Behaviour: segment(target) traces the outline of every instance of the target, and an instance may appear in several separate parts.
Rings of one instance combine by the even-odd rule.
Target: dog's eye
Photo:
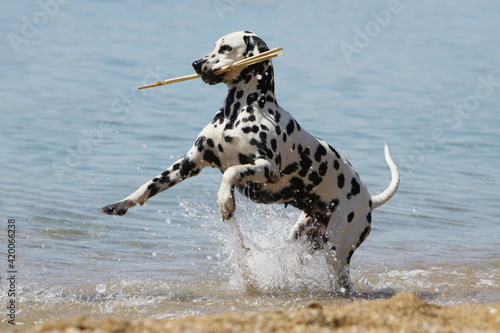
[[[232,50],[232,47],[231,46],[226,44],[227,45],[221,45],[218,51],[218,53],[223,53],[227,51],[228,52]]]

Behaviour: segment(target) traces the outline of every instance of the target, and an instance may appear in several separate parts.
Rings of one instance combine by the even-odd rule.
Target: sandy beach
[[[303,308],[286,311],[254,312],[232,312],[201,316],[157,320],[131,321],[121,318],[107,318],[98,321],[86,316],[51,321],[32,327],[17,328],[9,332],[328,332],[333,330],[341,332],[500,332],[500,304],[462,304],[454,306],[443,306],[433,305],[408,292],[400,292],[390,299],[365,301],[336,306],[323,307],[320,303],[314,302]]]

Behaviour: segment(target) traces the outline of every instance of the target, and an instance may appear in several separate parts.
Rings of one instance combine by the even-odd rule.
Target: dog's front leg
[[[231,166],[224,172],[221,185],[218,194],[218,201],[219,207],[223,220],[229,220],[232,216],[235,210],[234,191],[235,185],[246,182],[269,183],[277,183],[280,179],[278,168],[270,161],[266,159],[257,159],[254,163],[250,164],[239,165]]]
[[[175,185],[188,178],[199,174],[202,168],[208,165],[206,162],[202,162],[202,150],[199,145],[194,145],[186,155],[175,162],[164,172],[143,185],[133,193],[121,201],[111,204],[102,208],[102,212],[112,215],[124,215],[128,209],[138,204],[143,205],[149,198]]]

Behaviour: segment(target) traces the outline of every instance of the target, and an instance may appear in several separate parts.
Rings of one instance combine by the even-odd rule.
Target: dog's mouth
[[[203,73],[197,73],[202,75],[202,77],[201,77],[204,82],[210,85],[214,85],[223,82],[225,74],[225,73],[218,74],[216,75],[212,69],[211,71],[210,71]]]
[[[217,84],[223,82],[224,77],[224,73],[219,74],[215,74],[214,71],[215,70],[207,69],[207,63],[206,59],[202,58],[200,59],[195,61],[192,65],[194,69],[197,74],[201,75],[202,80],[206,83],[212,85]]]

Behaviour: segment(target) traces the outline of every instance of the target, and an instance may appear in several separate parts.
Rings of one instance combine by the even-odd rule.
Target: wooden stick
[[[249,65],[267,60],[285,54],[282,52],[283,48],[282,47],[279,47],[266,51],[254,56],[237,61],[227,65],[222,66],[214,71],[216,75],[233,70],[249,66]],[[149,85],[138,87],[139,90],[144,89],[160,86],[168,84],[180,82],[194,79],[202,77],[198,74],[192,74],[184,76],[165,80],[161,81],[156,81]]]
[[[283,47],[279,47],[266,51],[254,56],[237,61],[227,65],[222,66],[213,72],[215,75],[219,74],[236,69],[250,65],[255,63],[264,61],[284,54],[282,51]]]
[[[144,86],[138,87],[139,90],[144,89],[155,87],[168,84],[180,82],[189,80],[199,78],[202,76],[198,74],[192,74],[190,75],[184,76],[165,80],[161,81],[156,81],[152,84]]]

